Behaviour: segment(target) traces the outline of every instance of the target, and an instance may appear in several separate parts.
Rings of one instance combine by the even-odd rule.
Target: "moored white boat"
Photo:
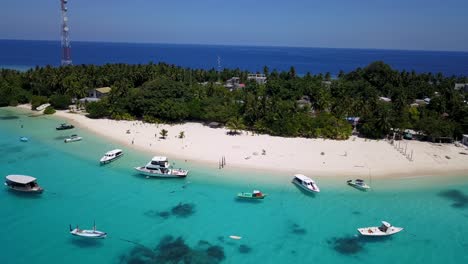
[[[318,186],[313,180],[306,176],[301,174],[295,174],[293,179],[292,182],[304,190],[308,191],[309,192],[316,193],[320,192],[320,190]]]
[[[95,223],[92,230],[86,230],[80,229],[78,226],[75,228],[73,230],[70,224],[70,234],[81,237],[85,238],[102,239],[107,237],[107,233],[105,232],[100,231],[96,230],[96,226]]]
[[[151,161],[144,166],[136,167],[135,168],[138,172],[149,177],[153,177],[174,178],[182,178],[188,176],[188,170],[179,169],[175,169],[170,166],[167,158],[162,156],[154,156]]]
[[[75,134],[72,135],[68,138],[65,139],[64,142],[67,143],[79,141],[83,140],[81,139],[83,138]]]
[[[347,181],[348,185],[349,185],[358,189],[363,190],[367,190],[371,188],[371,187],[364,182],[365,181],[361,179],[357,179],[355,180],[349,180]]]
[[[111,162],[119,158],[124,154],[122,150],[120,149],[115,149],[110,151],[109,151],[105,153],[103,157],[100,159],[100,163],[102,164],[106,164]]]
[[[9,175],[7,176],[6,177],[5,186],[6,186],[12,190],[18,191],[21,192],[38,193],[42,193],[44,189],[40,187],[37,183],[37,179],[33,177],[25,175]]]
[[[357,229],[360,234],[364,236],[387,236],[392,235],[399,232],[403,230],[405,228],[399,227],[395,227],[393,226],[389,223],[385,221],[382,221],[382,225],[379,227],[369,227],[359,228]]]

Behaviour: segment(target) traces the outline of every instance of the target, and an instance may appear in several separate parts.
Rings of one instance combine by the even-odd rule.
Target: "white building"
[[[266,74],[248,74],[248,75],[247,79],[250,80],[254,80],[259,84],[265,84],[267,80],[266,76],[264,75]]]

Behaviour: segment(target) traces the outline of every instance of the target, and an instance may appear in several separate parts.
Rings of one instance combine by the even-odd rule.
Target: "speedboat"
[[[56,127],[56,130],[62,130],[73,129],[74,127],[74,126],[70,124],[62,123],[60,126]]]
[[[371,188],[371,187],[364,182],[365,181],[361,179],[358,179],[354,180],[349,180],[348,179],[347,184],[358,189],[363,190],[367,190]]]
[[[18,139],[22,142],[28,142],[29,139],[26,137],[23,136]]]
[[[67,143],[79,141],[83,140],[81,139],[83,138],[75,134],[72,135],[68,138],[65,139],[64,142]]]
[[[252,193],[246,192],[238,193],[237,196],[238,198],[245,199],[264,199],[267,195],[262,193],[262,192],[258,190],[254,190]]]
[[[100,231],[96,230],[96,225],[94,224],[92,230],[86,230],[80,229],[78,226],[75,228],[73,230],[70,224],[70,234],[81,237],[86,238],[98,239],[102,239],[107,237],[107,233],[105,232]]]
[[[306,176],[301,174],[295,174],[293,179],[292,182],[301,188],[309,192],[316,193],[320,192],[320,190],[318,186],[313,180]]]
[[[403,230],[404,228],[391,226],[391,224],[385,221],[382,221],[382,225],[379,227],[369,227],[359,228],[357,229],[360,234],[364,236],[389,236],[399,232]]]
[[[38,193],[42,193],[44,189],[40,187],[37,183],[37,179],[33,177],[25,175],[9,175],[7,176],[6,177],[5,186],[6,186],[12,190],[18,191],[21,192]]]
[[[116,149],[106,152],[104,156],[100,159],[100,163],[102,164],[106,164],[111,162],[123,156],[123,151],[120,149]]]
[[[150,177],[155,177],[176,178],[182,178],[188,176],[188,170],[179,169],[175,169],[170,166],[167,158],[163,156],[156,156],[151,159],[145,166],[135,167],[135,169],[145,176]]]

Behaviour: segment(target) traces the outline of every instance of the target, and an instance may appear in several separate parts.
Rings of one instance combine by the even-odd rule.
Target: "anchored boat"
[[[360,234],[364,236],[389,236],[397,233],[402,231],[405,228],[399,227],[395,227],[393,226],[389,223],[385,221],[382,221],[382,225],[379,227],[369,227],[359,228],[357,229]]]
[[[313,180],[306,176],[301,174],[295,174],[292,183],[295,184],[304,190],[308,191],[309,192],[316,193],[320,192],[320,190],[318,186]]]
[[[263,194],[262,192],[258,190],[255,190],[251,193],[246,192],[238,193],[237,196],[238,198],[245,199],[264,199],[267,195],[268,194]]]
[[[175,169],[170,166],[167,157],[161,156],[154,156],[151,161],[144,166],[136,167],[135,168],[138,172],[149,177],[154,177],[175,178],[182,178],[188,176],[188,170],[179,169]]]
[[[102,164],[106,164],[111,162],[119,158],[124,154],[122,150],[120,149],[116,149],[106,152],[104,156],[100,159],[100,163]]]
[[[33,177],[25,175],[9,175],[7,176],[6,177],[5,186],[6,186],[12,190],[18,191],[21,192],[38,193],[42,193],[44,189],[40,187],[37,183],[37,179]]]
[[[367,190],[371,188],[371,187],[364,182],[365,181],[361,179],[357,179],[355,180],[348,180],[347,183],[349,185],[360,190]]]
[[[65,139],[64,142],[67,143],[79,141],[83,140],[81,139],[83,138],[75,134],[72,135],[68,138]]]
[[[107,233],[105,232],[100,231],[96,230],[96,226],[94,222],[93,229],[91,230],[86,230],[80,229],[78,226],[75,228],[73,230],[70,224],[70,234],[81,237],[85,238],[102,239],[107,237]]]
[[[60,126],[56,127],[56,130],[64,130],[73,129],[74,127],[73,125],[65,123],[62,123]]]

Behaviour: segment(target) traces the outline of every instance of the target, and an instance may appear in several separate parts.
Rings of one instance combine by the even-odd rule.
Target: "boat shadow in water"
[[[248,199],[236,197],[234,199],[235,202],[242,203],[248,203],[252,204],[263,203],[261,202],[265,199]]]
[[[57,136],[53,138],[55,140],[62,141],[66,139],[67,138],[69,138],[69,135],[65,136],[66,135],[62,136]]]
[[[391,240],[392,238],[391,236],[379,237],[366,237],[362,236],[355,234],[357,235],[349,235],[341,237],[334,237],[331,239],[327,240],[327,244],[331,246],[333,250],[343,255],[355,255],[365,250],[365,245],[372,243],[382,243]]]
[[[41,199],[45,191],[41,192],[43,193],[33,192],[25,192],[17,191],[10,189],[7,190],[10,194],[22,199]]]
[[[71,237],[70,239],[70,243],[78,247],[83,248],[91,248],[102,247],[103,245],[102,239],[93,239],[78,237]]]

